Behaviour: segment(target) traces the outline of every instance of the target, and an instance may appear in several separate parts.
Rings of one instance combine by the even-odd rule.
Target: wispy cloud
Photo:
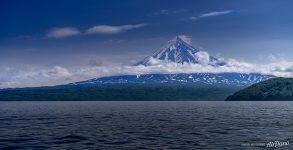
[[[224,11],[218,11],[202,14],[198,17],[203,18],[210,17],[222,15],[229,14],[233,12],[232,10],[228,10]]]
[[[233,10],[227,10],[223,11],[216,11],[207,13],[201,14],[198,16],[192,16],[191,15],[190,20],[196,20],[202,18],[213,17],[217,16],[224,15],[228,14],[233,13]]]
[[[54,38],[58,39],[65,38],[82,35],[93,34],[117,34],[131,30],[143,27],[148,25],[146,24],[132,24],[128,25],[115,26],[109,25],[97,25],[87,29],[83,31],[77,28],[73,27],[56,27],[49,30],[46,35],[47,38]]]
[[[125,25],[119,26],[103,25],[98,25],[88,29],[87,31],[86,29],[86,33],[89,34],[116,34],[130,30],[143,27],[147,25],[148,24],[135,24],[133,25]]]
[[[46,36],[46,37],[51,38],[64,38],[69,37],[76,36],[81,34],[81,31],[79,29],[72,27],[63,27],[61,28],[54,28],[50,29]]]
[[[198,18],[199,17],[192,16],[188,18],[191,20],[197,20]]]
[[[167,15],[174,14],[178,14],[183,13],[189,11],[186,9],[179,9],[175,10],[161,9],[161,10],[151,13],[150,13],[146,15],[150,17],[153,16]]]
[[[166,9],[161,9],[163,10],[160,10],[156,12],[148,14],[148,16],[162,15],[166,15],[170,13],[170,11]]]

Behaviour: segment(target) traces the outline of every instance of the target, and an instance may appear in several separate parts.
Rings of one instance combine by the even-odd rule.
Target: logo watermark
[[[263,143],[244,143],[240,145],[243,147],[262,147],[273,148],[277,148],[290,145],[290,142],[288,141],[269,141],[271,142]]]
[[[290,144],[289,141],[274,141],[272,142],[268,142],[266,145],[266,147],[270,148],[275,147],[275,148],[289,145]]]

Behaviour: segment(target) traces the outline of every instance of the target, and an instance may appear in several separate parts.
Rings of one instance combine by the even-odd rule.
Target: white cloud
[[[68,71],[69,70],[65,68],[60,66],[54,66],[52,69],[46,70],[41,71],[42,76],[52,78],[68,77],[70,77],[72,74]]]
[[[187,12],[189,11],[186,9],[177,9],[179,10],[175,10],[171,13],[175,14]]]
[[[210,56],[207,52],[203,51],[200,51],[195,54],[196,55],[197,55],[199,63],[203,65],[208,65],[210,61]]]
[[[193,20],[197,20],[198,18],[199,17],[192,16],[188,19]]]
[[[143,27],[147,25],[148,24],[136,24],[134,25],[125,25],[119,26],[103,25],[98,25],[88,29],[86,32],[88,34],[116,34],[130,30]]]
[[[163,9],[159,11],[154,13],[154,15],[164,15],[165,13],[165,15],[170,13],[170,11],[166,9]]]
[[[191,20],[197,20],[201,18],[204,18],[217,16],[222,15],[229,14],[233,12],[233,10],[227,10],[223,11],[216,11],[207,13],[201,14],[198,16],[192,16],[188,18]]]
[[[150,57],[148,64],[149,65],[158,65],[164,62],[153,57]]]
[[[27,87],[42,86],[51,85],[62,84],[73,81],[72,80],[73,72],[71,72],[66,68],[59,66],[55,66],[48,68],[38,68],[29,66],[21,69],[17,68],[11,68],[7,69],[0,73],[0,88],[4,88],[23,87]]]
[[[78,35],[82,34],[81,33],[79,29],[71,27],[63,27],[61,28],[53,28],[50,30],[49,31],[46,36],[49,38],[63,38],[70,37]]]
[[[179,73],[219,73],[228,72],[251,73],[256,73],[269,74],[277,76],[286,77],[293,77],[293,61],[289,61],[284,59],[279,59],[268,64],[256,64],[250,63],[243,61],[239,61],[234,59],[230,59],[226,60],[227,65],[217,67],[204,64],[208,59],[208,53],[204,52],[200,54],[201,60],[204,63],[198,64],[184,64],[168,63],[164,62],[154,59],[152,61],[152,66],[103,66],[105,65],[95,66],[88,65],[78,68],[67,68],[60,66],[54,66],[47,68],[43,68],[31,67],[19,69],[6,67],[1,69],[0,76],[0,88],[17,87],[27,87],[38,86],[53,85],[69,83],[94,78],[106,76],[117,75],[134,75],[156,73],[170,73],[174,74]]]
[[[81,35],[84,34],[116,34],[139,28],[146,26],[148,25],[146,24],[136,24],[132,25],[123,25],[119,26],[105,25],[98,25],[88,29],[85,31],[81,31],[80,29],[72,27],[64,27],[54,28],[50,29],[46,35],[47,38],[56,38],[61,39],[59,38],[64,38]]]
[[[191,45],[192,41],[193,40],[189,37],[185,35],[179,35],[178,37],[180,38],[185,42]]]
[[[228,72],[251,73],[255,73],[268,74],[283,77],[293,77],[293,62],[272,54],[269,54],[267,58],[270,62],[266,64],[258,64],[241,61],[234,59],[230,59],[218,58],[227,64],[223,66],[216,66],[208,65],[210,56],[206,51],[201,51],[197,53],[199,64],[190,64],[186,63],[182,64],[167,62],[152,58],[148,66],[138,65],[140,66],[118,65],[104,65],[103,62],[90,59],[89,63],[80,67],[64,67],[60,66],[44,67],[39,67],[26,65],[21,68],[4,67],[0,68],[0,88],[27,87],[42,86],[46,86],[62,84],[85,80],[99,77],[115,75],[135,75],[157,73],[168,73],[172,74],[181,73],[219,73]],[[185,35],[184,38],[189,39]]]
[[[167,15],[174,14],[178,14],[183,13],[189,11],[186,9],[179,9],[175,10],[161,9],[161,10],[151,13],[150,13],[146,15],[150,17],[153,16]]]
[[[224,11],[219,11],[211,12],[203,14],[202,14],[198,17],[203,18],[210,17],[222,15],[229,14],[233,12],[232,10],[228,10]]]

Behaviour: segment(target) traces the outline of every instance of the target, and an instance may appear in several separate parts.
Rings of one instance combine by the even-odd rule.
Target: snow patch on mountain
[[[218,86],[248,86],[274,77],[275,76],[256,74],[252,73],[248,74],[232,73],[193,73],[189,74],[183,73],[177,74],[154,74],[132,75],[126,75],[106,77],[98,78],[80,82],[73,83],[69,85],[85,85],[108,84],[159,84],[163,83],[182,84],[192,84],[195,86],[205,86],[209,85]]]

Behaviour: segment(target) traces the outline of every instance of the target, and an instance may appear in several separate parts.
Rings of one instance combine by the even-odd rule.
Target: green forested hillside
[[[246,88],[239,91],[230,96],[225,100],[230,101],[243,101],[247,100],[258,101],[272,100],[277,101],[284,100],[289,101],[293,100],[293,78],[276,78],[258,83]]]
[[[125,84],[114,84],[112,85],[106,85],[84,86],[73,86],[75,85],[63,86],[47,87],[31,88],[9,89],[0,90],[0,101],[72,101],[80,100],[101,101],[122,101],[155,100],[225,100],[226,97],[239,89],[232,87],[212,87],[214,86],[199,87],[192,85],[168,84],[149,85],[137,84],[123,85]]]

